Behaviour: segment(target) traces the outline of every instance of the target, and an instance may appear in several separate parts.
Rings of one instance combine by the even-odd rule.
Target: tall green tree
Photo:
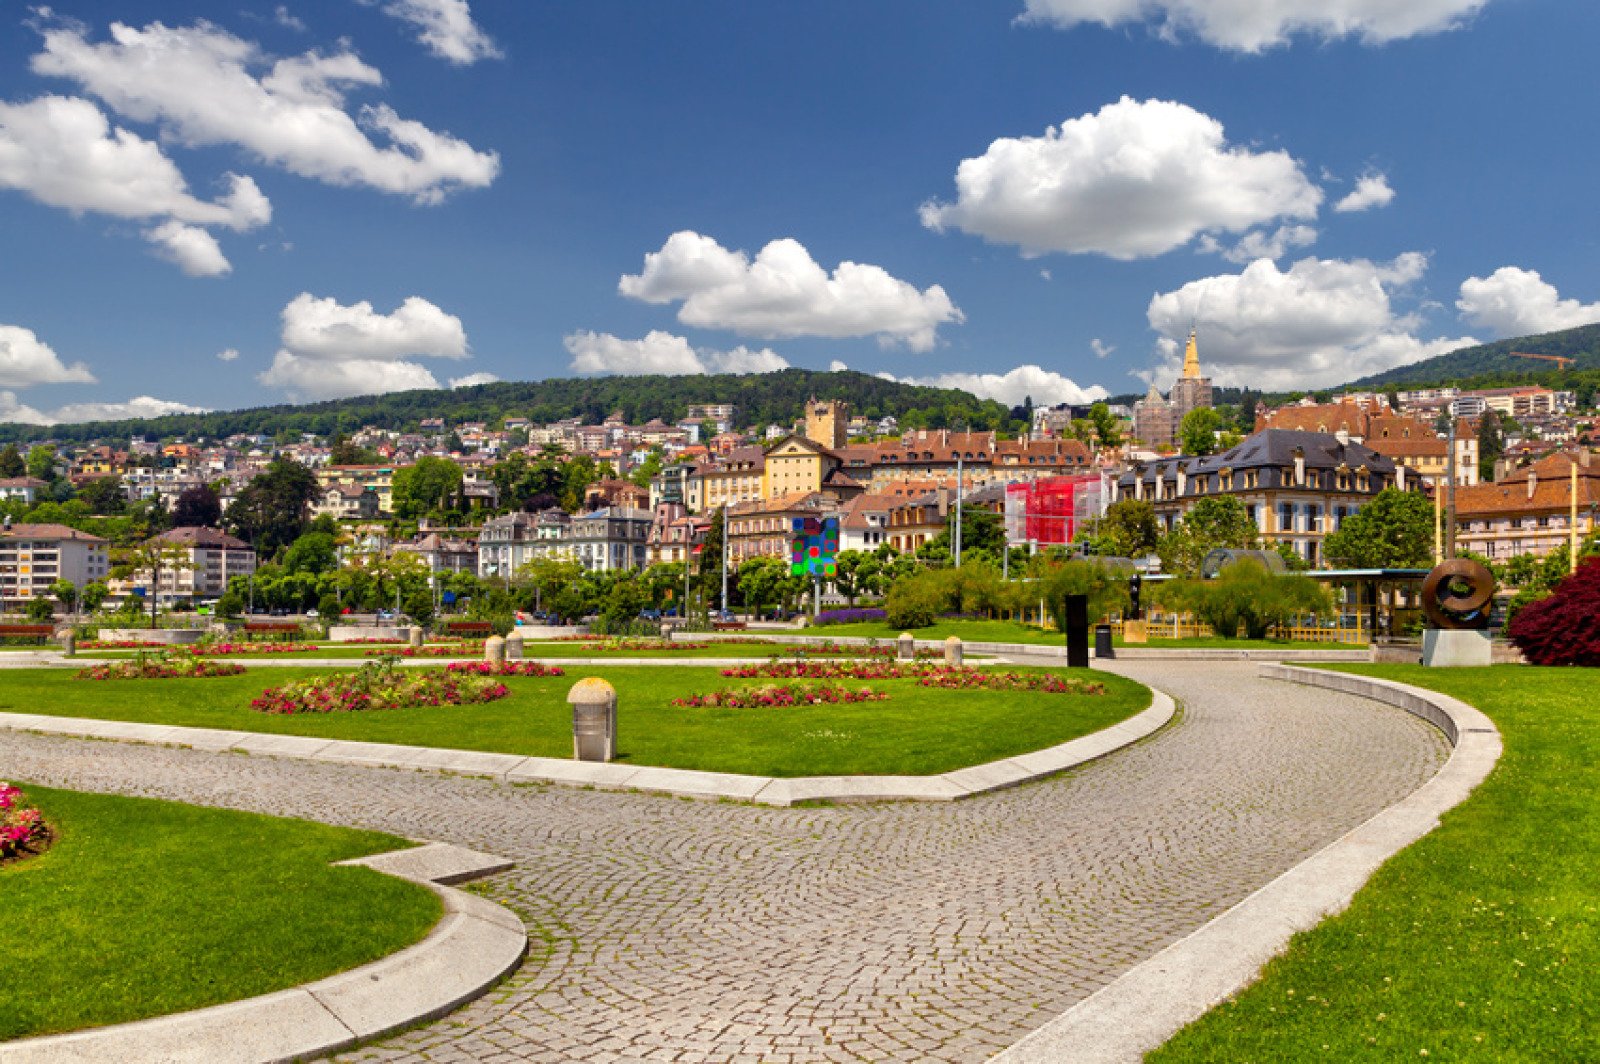
[[[1161,559],[1164,572],[1189,576],[1198,575],[1206,554],[1218,548],[1251,549],[1259,547],[1259,534],[1245,504],[1233,496],[1208,496],[1197,501],[1194,506],[1158,544],[1157,552]]]
[[[41,480],[50,481],[55,480],[55,465],[57,458],[56,448],[52,445],[40,444],[31,448],[26,458],[26,471],[28,475]]]
[[[310,469],[289,458],[279,457],[242,489],[228,511],[228,523],[235,534],[251,543],[261,555],[270,555],[296,540],[305,530],[310,503],[318,493],[316,478]]]
[[[1182,454],[1197,456],[1211,455],[1218,450],[1217,432],[1222,428],[1223,420],[1217,410],[1207,407],[1198,407],[1185,414],[1179,426],[1178,439]]]
[[[1433,525],[1433,507],[1425,496],[1391,487],[1383,490],[1357,512],[1344,518],[1339,529],[1323,539],[1323,556],[1330,565],[1350,568],[1423,568],[1432,565]]]
[[[1117,418],[1106,402],[1097,402],[1090,407],[1089,418],[1093,425],[1098,444],[1102,447],[1116,447],[1122,442]]]
[[[221,524],[222,512],[221,503],[216,491],[210,485],[200,484],[182,491],[175,501],[172,513],[173,527],[217,527]]]
[[[1088,539],[1091,552],[1097,555],[1136,558],[1147,556],[1155,550],[1160,540],[1160,529],[1152,504],[1146,500],[1126,498],[1111,504]]]
[[[1504,428],[1499,414],[1494,409],[1486,409],[1480,419],[1478,433],[1479,479],[1486,482],[1494,480],[1494,465],[1504,453]]]
[[[28,469],[27,465],[15,443],[8,443],[0,452],[0,477],[7,478],[15,478],[27,475]]]
[[[461,467],[447,458],[423,455],[412,465],[396,469],[392,481],[392,495],[395,514],[402,518],[414,518],[423,516],[433,511],[447,508],[450,502],[459,496],[464,477]]]

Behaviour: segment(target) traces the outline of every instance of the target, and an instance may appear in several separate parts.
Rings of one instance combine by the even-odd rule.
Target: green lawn
[[[1046,747],[1109,726],[1149,706],[1149,691],[1132,681],[1104,672],[1091,675],[1108,687],[1106,695],[1090,696],[928,689],[911,680],[873,681],[892,695],[890,701],[780,709],[692,709],[670,705],[673,697],[771,681],[724,678],[712,668],[583,666],[562,677],[509,679],[512,696],[488,704],[321,715],[270,715],[249,709],[249,701],[267,686],[315,673],[316,669],[264,668],[238,676],[201,679],[79,681],[67,670],[7,670],[0,673],[0,710],[571,758],[572,746],[568,689],[582,676],[602,676],[619,691],[619,755],[627,763],[778,776],[834,774],[932,774]]]
[[[421,939],[442,915],[439,899],[425,888],[365,868],[330,868],[331,862],[410,845],[404,839],[307,822],[151,800],[62,791],[20,783],[59,833],[59,841],[43,855],[0,868],[0,908],[7,926],[0,936],[0,1041],[121,1022],[212,1005],[288,988],[378,959]]]
[[[1463,805],[1443,816],[1441,827],[1388,862],[1341,915],[1294,939],[1289,952],[1269,965],[1261,981],[1185,1030],[1149,1059],[1156,1062],[1393,1060],[1539,1062],[1600,1060],[1600,848],[1600,700],[1595,697],[1596,670],[1500,666],[1483,669],[1425,669],[1419,666],[1348,665],[1337,668],[1433,688],[1474,704],[1497,723],[1506,745],[1497,768]]]
[[[729,658],[762,659],[773,656],[793,656],[803,648],[797,643],[762,642],[750,641],[712,641],[709,646],[653,650],[617,649],[594,649],[577,642],[525,642],[525,659],[603,658],[607,657],[672,660],[678,659]],[[218,660],[274,660],[291,661],[297,658],[362,661],[375,660],[381,655],[368,654],[377,647],[351,647],[334,645],[302,653],[252,653],[217,655]],[[424,655],[411,658],[399,655],[397,646],[390,651],[403,660],[437,661],[443,664],[451,660],[482,659],[482,650],[474,650],[447,657]],[[131,658],[148,651],[115,649],[111,650],[85,650],[78,656],[100,658]],[[178,653],[189,653],[186,648]]]
[[[966,641],[1004,642],[1038,644],[1064,645],[1064,636],[1058,632],[1012,621],[992,620],[943,620],[927,628],[911,629],[911,633],[917,640],[943,640],[954,634]],[[894,640],[904,631],[881,622],[861,622],[857,623],[825,625],[806,629],[799,634],[818,637],[859,637]]]
[[[1299,640],[1253,640],[1241,638],[1203,637],[1178,639],[1164,638],[1151,638],[1145,643],[1128,643],[1118,636],[1114,641],[1114,647],[1143,647],[1173,649],[1244,649],[1267,650],[1287,649],[1306,650],[1366,650],[1369,646],[1364,643],[1341,643]]]

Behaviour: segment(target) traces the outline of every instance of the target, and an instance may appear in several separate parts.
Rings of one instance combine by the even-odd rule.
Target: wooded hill
[[[49,438],[57,441],[124,440],[130,437],[219,439],[236,434],[258,434],[296,441],[303,432],[325,437],[370,426],[402,431],[415,430],[422,418],[441,417],[449,424],[482,421],[494,427],[505,416],[524,416],[539,424],[574,417],[595,425],[617,411],[631,424],[642,424],[656,417],[673,424],[686,416],[689,404],[735,403],[740,425],[789,424],[802,415],[805,402],[811,399],[846,399],[853,413],[876,419],[890,414],[906,428],[966,426],[979,430],[1020,428],[1005,405],[957,390],[902,384],[855,371],[827,372],[794,368],[764,375],[624,376],[495,383],[455,389],[418,390],[297,405],[283,405],[155,418],[42,426],[0,423],[0,444]]]
[[[1469,347],[1356,380],[1345,388],[1375,390],[1393,384],[1399,387],[1431,387],[1445,384],[1487,387],[1495,385],[1477,382],[1484,380],[1500,381],[1507,385],[1538,382],[1554,387],[1573,387],[1562,382],[1564,375],[1600,371],[1600,323],[1556,332],[1515,338]],[[1554,362],[1513,357],[1512,352],[1555,355],[1572,358],[1574,363],[1563,372]]]

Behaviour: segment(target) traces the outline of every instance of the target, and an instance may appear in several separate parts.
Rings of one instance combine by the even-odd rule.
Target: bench
[[[261,634],[299,638],[303,634],[301,625],[293,622],[248,622],[243,625],[243,630],[247,636]]]
[[[714,621],[712,625],[713,631],[742,631],[748,628],[747,622],[741,621]]]
[[[0,624],[0,640],[20,639],[32,639],[44,643],[53,637],[55,632],[55,626],[50,624]]]

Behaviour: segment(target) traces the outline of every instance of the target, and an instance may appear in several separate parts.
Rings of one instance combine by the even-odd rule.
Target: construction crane
[[[1509,352],[1510,356],[1531,359],[1551,361],[1557,363],[1558,370],[1564,370],[1575,361],[1572,357],[1536,353],[1516,352]]]

